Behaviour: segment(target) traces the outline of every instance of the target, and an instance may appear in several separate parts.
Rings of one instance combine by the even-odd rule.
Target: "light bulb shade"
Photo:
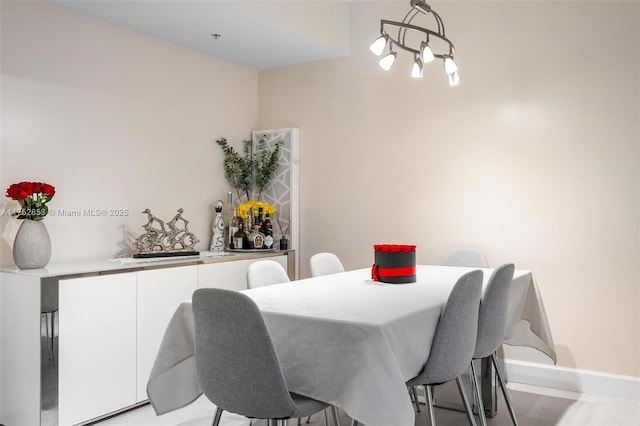
[[[422,78],[423,76],[423,64],[419,57],[417,58],[414,63],[411,74],[411,77],[416,78]]]
[[[459,74],[457,71],[453,71],[455,72],[448,74],[449,82],[450,86],[455,86],[460,84],[460,79]]]
[[[431,49],[427,43],[423,42],[422,41],[421,49],[422,63],[427,63],[432,62],[435,58],[435,57]]]
[[[379,62],[380,67],[384,70],[387,71],[390,69],[394,62],[397,54],[396,52],[390,52],[390,53],[384,56]]]
[[[386,46],[388,37],[386,35],[382,35],[376,39],[370,46],[370,49],[375,55],[380,56],[384,50],[385,46]]]
[[[457,71],[458,67],[452,57],[448,56],[446,56],[444,60],[444,65],[445,71],[447,74],[451,74]]]

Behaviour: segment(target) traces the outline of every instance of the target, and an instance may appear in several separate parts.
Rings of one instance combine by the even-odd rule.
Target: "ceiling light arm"
[[[402,23],[410,24],[411,22],[420,11],[416,9],[412,9],[407,12],[407,13],[404,18],[403,17]],[[401,40],[401,33],[402,35],[402,43],[404,46],[405,42],[407,29],[406,27],[399,27],[397,40]]]
[[[444,24],[440,16],[435,11],[431,10],[431,13],[434,17],[437,23],[438,29],[438,33],[439,33],[443,36],[441,37],[445,37],[445,29]]]
[[[410,3],[412,9],[420,12],[426,15],[431,14],[433,15],[438,27],[438,33],[445,37],[445,31],[443,22],[438,13],[433,10],[427,3],[422,0],[411,0]],[[405,23],[410,23],[413,17],[408,21]]]
[[[450,56],[450,53],[454,51],[454,46],[452,42],[444,36],[444,34],[407,23],[387,20],[381,20],[381,34],[386,35],[391,43],[399,48],[414,54],[420,54],[419,50],[406,45],[404,42],[404,36],[401,41],[399,38],[394,38],[384,26],[399,27],[399,35],[404,30],[404,34],[409,30],[416,31],[424,34],[428,37],[432,36],[442,40],[449,45],[449,53],[434,53],[434,56],[441,59],[447,56]]]

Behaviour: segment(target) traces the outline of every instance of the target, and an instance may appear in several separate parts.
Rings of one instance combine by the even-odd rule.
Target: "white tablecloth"
[[[471,269],[439,266],[417,266],[417,283],[396,285],[371,282],[369,268],[243,291],[256,302],[262,311],[273,340],[291,391],[331,403],[368,426],[413,426],[414,414],[405,385],[406,381],[419,373],[428,358],[431,343],[441,311],[456,280]],[[190,302],[184,302],[177,310],[166,331],[147,388],[149,398],[157,413],[161,414],[187,405],[200,395],[195,374],[192,313]],[[537,347],[555,360],[553,343],[540,297],[531,273],[527,271],[516,271],[510,301],[507,343]],[[492,270],[487,268],[484,272],[485,286]]]

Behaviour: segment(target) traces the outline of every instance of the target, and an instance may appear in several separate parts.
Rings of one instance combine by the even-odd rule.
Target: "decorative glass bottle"
[[[270,220],[270,215],[267,211],[266,216],[263,224],[263,228],[262,231],[265,236],[264,244],[266,249],[271,249],[273,245],[274,241],[273,236],[273,229],[272,224]]]
[[[244,231],[244,226],[241,220],[238,225],[238,229],[234,234],[234,248],[237,249],[242,249],[246,248],[245,246],[246,234]]]
[[[237,207],[236,209],[234,206],[230,224],[229,225],[229,248],[231,249],[235,249],[235,240],[234,242],[235,234],[239,228],[239,224],[243,221],[237,215]]]
[[[229,230],[233,219],[233,205],[232,207],[233,199],[233,193],[228,191],[227,195],[227,199],[222,212],[222,216],[224,223],[224,236],[225,248],[231,248],[233,236],[233,231]]]
[[[264,242],[265,236],[260,231],[260,226],[257,224],[255,224],[252,231],[249,236],[249,244],[250,248],[257,249],[264,249]]]

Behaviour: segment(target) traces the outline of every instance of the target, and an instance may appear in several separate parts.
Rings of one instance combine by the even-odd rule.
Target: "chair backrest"
[[[460,266],[464,267],[487,268],[488,266],[488,262],[485,254],[481,249],[473,247],[457,247],[450,250],[445,259],[444,264],[446,266]]]
[[[249,417],[260,418],[287,418],[293,413],[295,406],[287,387],[280,363],[262,315],[254,301],[244,294],[230,290],[207,288],[195,291],[192,298],[195,332],[195,350],[197,378],[200,386],[207,398],[221,409]]]
[[[418,378],[422,384],[440,384],[454,379],[464,373],[472,359],[476,344],[478,325],[478,317],[482,288],[483,273],[479,269],[467,273],[458,279],[441,314],[436,330],[428,359],[423,370]]]
[[[503,341],[505,332],[509,293],[511,288],[515,267],[512,263],[502,265],[494,270],[488,284],[481,302],[478,323],[478,334],[474,358],[484,358],[494,353]]]
[[[310,258],[310,266],[311,276],[313,277],[344,272],[345,270],[339,258],[333,253],[324,252],[322,253],[317,253]]]
[[[287,282],[291,281],[290,280],[285,269],[279,262],[272,260],[260,260],[252,263],[248,266],[247,273],[247,288],[254,288]]]

